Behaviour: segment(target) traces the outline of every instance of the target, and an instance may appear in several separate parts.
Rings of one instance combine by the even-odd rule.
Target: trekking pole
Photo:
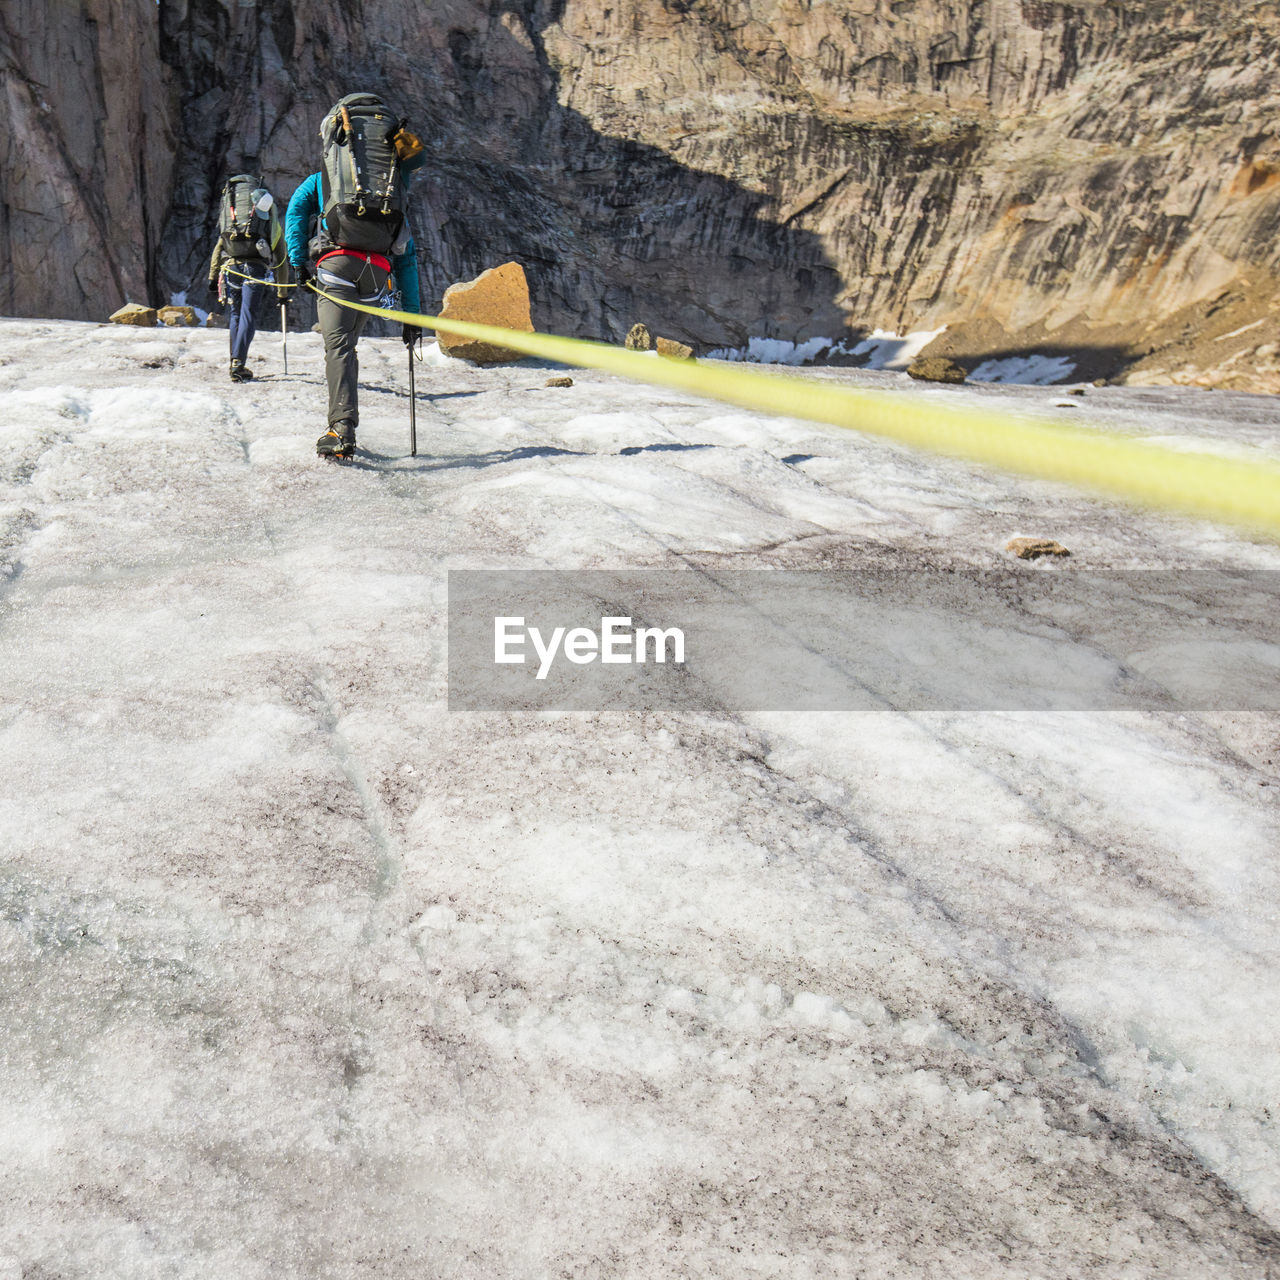
[[[416,457],[416,394],[414,360],[414,346],[408,346],[409,370],[410,402],[410,432],[411,456]]]
[[[287,354],[287,302],[281,301],[280,306],[282,353],[284,372],[286,377],[288,373]]]

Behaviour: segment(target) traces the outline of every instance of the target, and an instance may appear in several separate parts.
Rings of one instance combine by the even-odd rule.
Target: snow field
[[[510,716],[446,711],[447,568],[991,566],[1018,531],[1061,537],[1086,567],[1280,566],[1280,549],[1200,524],[1148,516],[798,422],[769,420],[576,371],[574,388],[545,390],[539,366],[487,370],[439,362],[419,371],[419,458],[407,456],[404,350],[398,340],[362,342],[362,457],[342,468],[313,458],[325,398],[315,335],[291,335],[288,381],[270,333],[258,338],[250,387],[226,381],[225,334],[0,322],[0,382],[12,419],[0,480],[4,897],[3,1275],[365,1277],[1257,1277],[1277,1260],[1276,1033],[1265,1000],[1276,984],[1277,726],[1248,715],[778,713],[737,721],[714,711]],[[1275,412],[1263,398],[1109,390],[1085,401],[1099,422],[1279,453]],[[958,393],[1052,413],[1048,393],[1003,386]]]

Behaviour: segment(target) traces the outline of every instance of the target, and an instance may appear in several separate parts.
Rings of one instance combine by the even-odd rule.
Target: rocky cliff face
[[[950,325],[937,347],[962,357],[1033,348],[1091,349],[1099,370],[1125,362],[1150,379],[1229,375],[1265,366],[1280,266],[1280,17],[1273,3],[1137,0],[583,0],[441,0],[429,7],[387,0],[163,0],[156,10],[112,0],[47,5],[15,0],[0,37],[12,129],[4,142],[4,309],[13,314],[98,314],[128,297],[156,301],[200,281],[212,234],[212,199],[226,172],[255,167],[282,197],[315,166],[318,120],[335,96],[366,86],[384,91],[428,138],[434,160],[413,197],[427,303],[435,304],[447,284],[511,257],[529,269],[539,327],[619,338],[636,319],[698,345],[740,343],[753,334],[791,338]]]
[[[84,316],[104,317],[124,300],[158,296],[167,285],[158,263],[171,199],[175,150],[180,146],[180,103],[160,58],[156,10],[129,0],[6,0],[0,15],[0,99],[5,111],[5,128],[0,131],[0,313],[13,316]]]

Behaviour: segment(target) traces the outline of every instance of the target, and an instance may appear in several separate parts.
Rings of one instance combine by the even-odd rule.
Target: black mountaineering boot
[[[349,458],[355,451],[355,428],[353,424],[340,422],[333,425],[317,440],[317,454],[322,457]]]
[[[253,380],[253,373],[248,369],[243,361],[232,361],[230,368],[230,377],[232,381],[239,382],[245,382]]]

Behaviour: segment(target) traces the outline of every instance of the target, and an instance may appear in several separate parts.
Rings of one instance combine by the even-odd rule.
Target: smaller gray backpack
[[[219,230],[227,255],[238,260],[256,259],[262,256],[260,242],[267,241],[270,233],[270,223],[257,212],[254,199],[262,194],[260,184],[249,174],[239,174],[229,177],[222,191],[219,218]]]

